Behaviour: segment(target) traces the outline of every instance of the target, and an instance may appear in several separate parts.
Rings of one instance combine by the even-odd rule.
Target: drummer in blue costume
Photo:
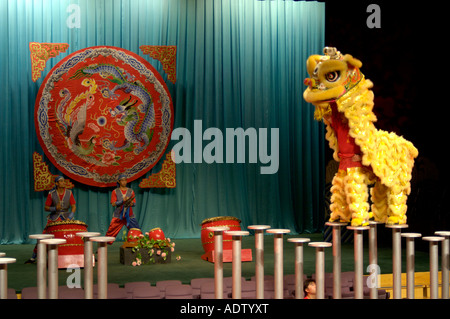
[[[45,211],[50,212],[50,213],[47,217],[47,224],[57,221],[72,220],[74,216],[76,209],[76,202],[73,195],[72,191],[70,189],[66,189],[65,184],[65,180],[63,176],[57,176],[55,179],[55,187],[49,191],[44,207]],[[37,249],[36,245],[31,258],[24,263],[33,263],[36,261]]]
[[[123,226],[126,226],[129,230],[135,228],[133,229],[141,230],[133,212],[132,206],[133,208],[136,203],[135,194],[132,189],[127,187],[127,178],[125,174],[120,174],[118,180],[117,185],[118,187],[112,192],[111,199],[111,205],[115,208],[111,222],[106,234],[106,236],[116,237],[119,232]]]

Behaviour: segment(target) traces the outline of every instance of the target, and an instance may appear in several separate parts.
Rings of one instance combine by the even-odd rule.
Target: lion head
[[[360,71],[362,64],[358,59],[354,58],[350,54],[342,55],[336,48],[324,47],[324,55],[313,55],[308,58],[307,63],[307,71],[310,77],[306,78],[304,82],[308,87],[304,92],[303,96],[306,101],[317,106],[324,105],[337,100],[362,80],[364,76]]]

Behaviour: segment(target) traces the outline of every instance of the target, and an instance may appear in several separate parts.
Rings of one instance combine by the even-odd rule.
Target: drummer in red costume
[[[119,233],[123,226],[127,226],[128,230],[133,229],[141,230],[140,229],[139,225],[133,213],[132,207],[134,207],[136,203],[135,194],[132,189],[127,187],[127,179],[125,174],[121,174],[118,179],[117,183],[118,187],[112,192],[111,199],[111,205],[115,208],[111,222],[106,234],[106,236],[116,237],[118,233]],[[112,245],[112,242],[108,243]]]
[[[65,188],[65,180],[63,176],[57,176],[55,179],[55,187],[49,191],[44,207],[45,211],[50,212],[50,213],[47,217],[47,224],[57,221],[71,220],[74,218],[74,214],[76,210],[76,202],[74,198],[73,194],[71,190]],[[33,263],[36,261],[37,249],[36,245],[31,258],[24,263]]]

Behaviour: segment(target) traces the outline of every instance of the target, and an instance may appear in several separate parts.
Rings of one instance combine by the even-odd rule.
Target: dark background
[[[374,83],[375,104],[374,111],[378,119],[375,124],[378,129],[392,131],[412,142],[419,149],[419,156],[415,162],[412,182],[412,190],[408,200],[408,228],[403,232],[418,232],[425,236],[433,235],[437,230],[450,230],[450,218],[448,202],[448,185],[449,173],[447,168],[450,125],[447,121],[448,106],[447,93],[450,89],[447,80],[449,58],[446,46],[448,35],[450,18],[441,2],[369,1],[326,1],[326,28],[325,45],[335,47],[343,54],[349,53],[363,62],[362,73]],[[379,4],[381,12],[381,28],[368,28],[367,19],[373,12],[367,12],[367,8],[371,3]],[[379,225],[379,244],[389,244],[392,239],[390,230]],[[428,249],[428,244],[420,240],[416,240],[416,249]],[[327,161],[332,159],[331,151],[327,150]]]

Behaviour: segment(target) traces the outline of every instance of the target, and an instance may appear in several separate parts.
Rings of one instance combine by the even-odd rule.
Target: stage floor
[[[172,239],[176,244],[171,263],[167,264],[156,264],[136,266],[127,266],[120,263],[120,248],[123,242],[119,241],[108,247],[108,282],[117,283],[122,287],[126,282],[141,281],[149,281],[154,286],[156,281],[174,279],[189,285],[192,278],[214,277],[214,264],[200,259],[204,252],[200,238],[195,239]],[[8,264],[8,287],[15,289],[18,294],[23,287],[36,287],[36,264],[23,264],[31,255],[34,245],[24,244],[22,245],[0,245],[0,252],[5,252],[7,257],[17,258],[16,263]],[[294,274],[294,244],[287,241],[288,238],[295,237],[309,238],[313,241],[323,241],[323,233],[284,236],[284,274]],[[255,275],[255,236],[247,236],[242,239],[242,249],[252,249],[253,261],[242,263],[242,276],[248,279]],[[273,275],[274,271],[273,235],[266,234],[264,238],[264,270],[266,275]],[[382,274],[392,274],[392,248],[378,246],[378,263]],[[353,243],[342,243],[342,271],[354,271]],[[305,244],[304,253],[304,273],[311,276],[315,271],[315,249]],[[429,272],[429,256],[427,251],[416,251],[415,260],[415,272]],[[332,248],[325,248],[325,272],[333,272],[333,253]],[[64,286],[68,279],[73,280],[72,272],[69,272],[65,269],[59,269],[59,285]],[[364,271],[369,264],[369,253],[366,239],[364,245]],[[232,277],[232,263],[224,263],[224,277]],[[405,250],[403,246],[402,272],[406,272]],[[97,283],[97,267],[94,267],[94,283]],[[81,285],[83,285],[83,269],[81,269]],[[178,254],[181,258],[178,262],[175,258]]]

